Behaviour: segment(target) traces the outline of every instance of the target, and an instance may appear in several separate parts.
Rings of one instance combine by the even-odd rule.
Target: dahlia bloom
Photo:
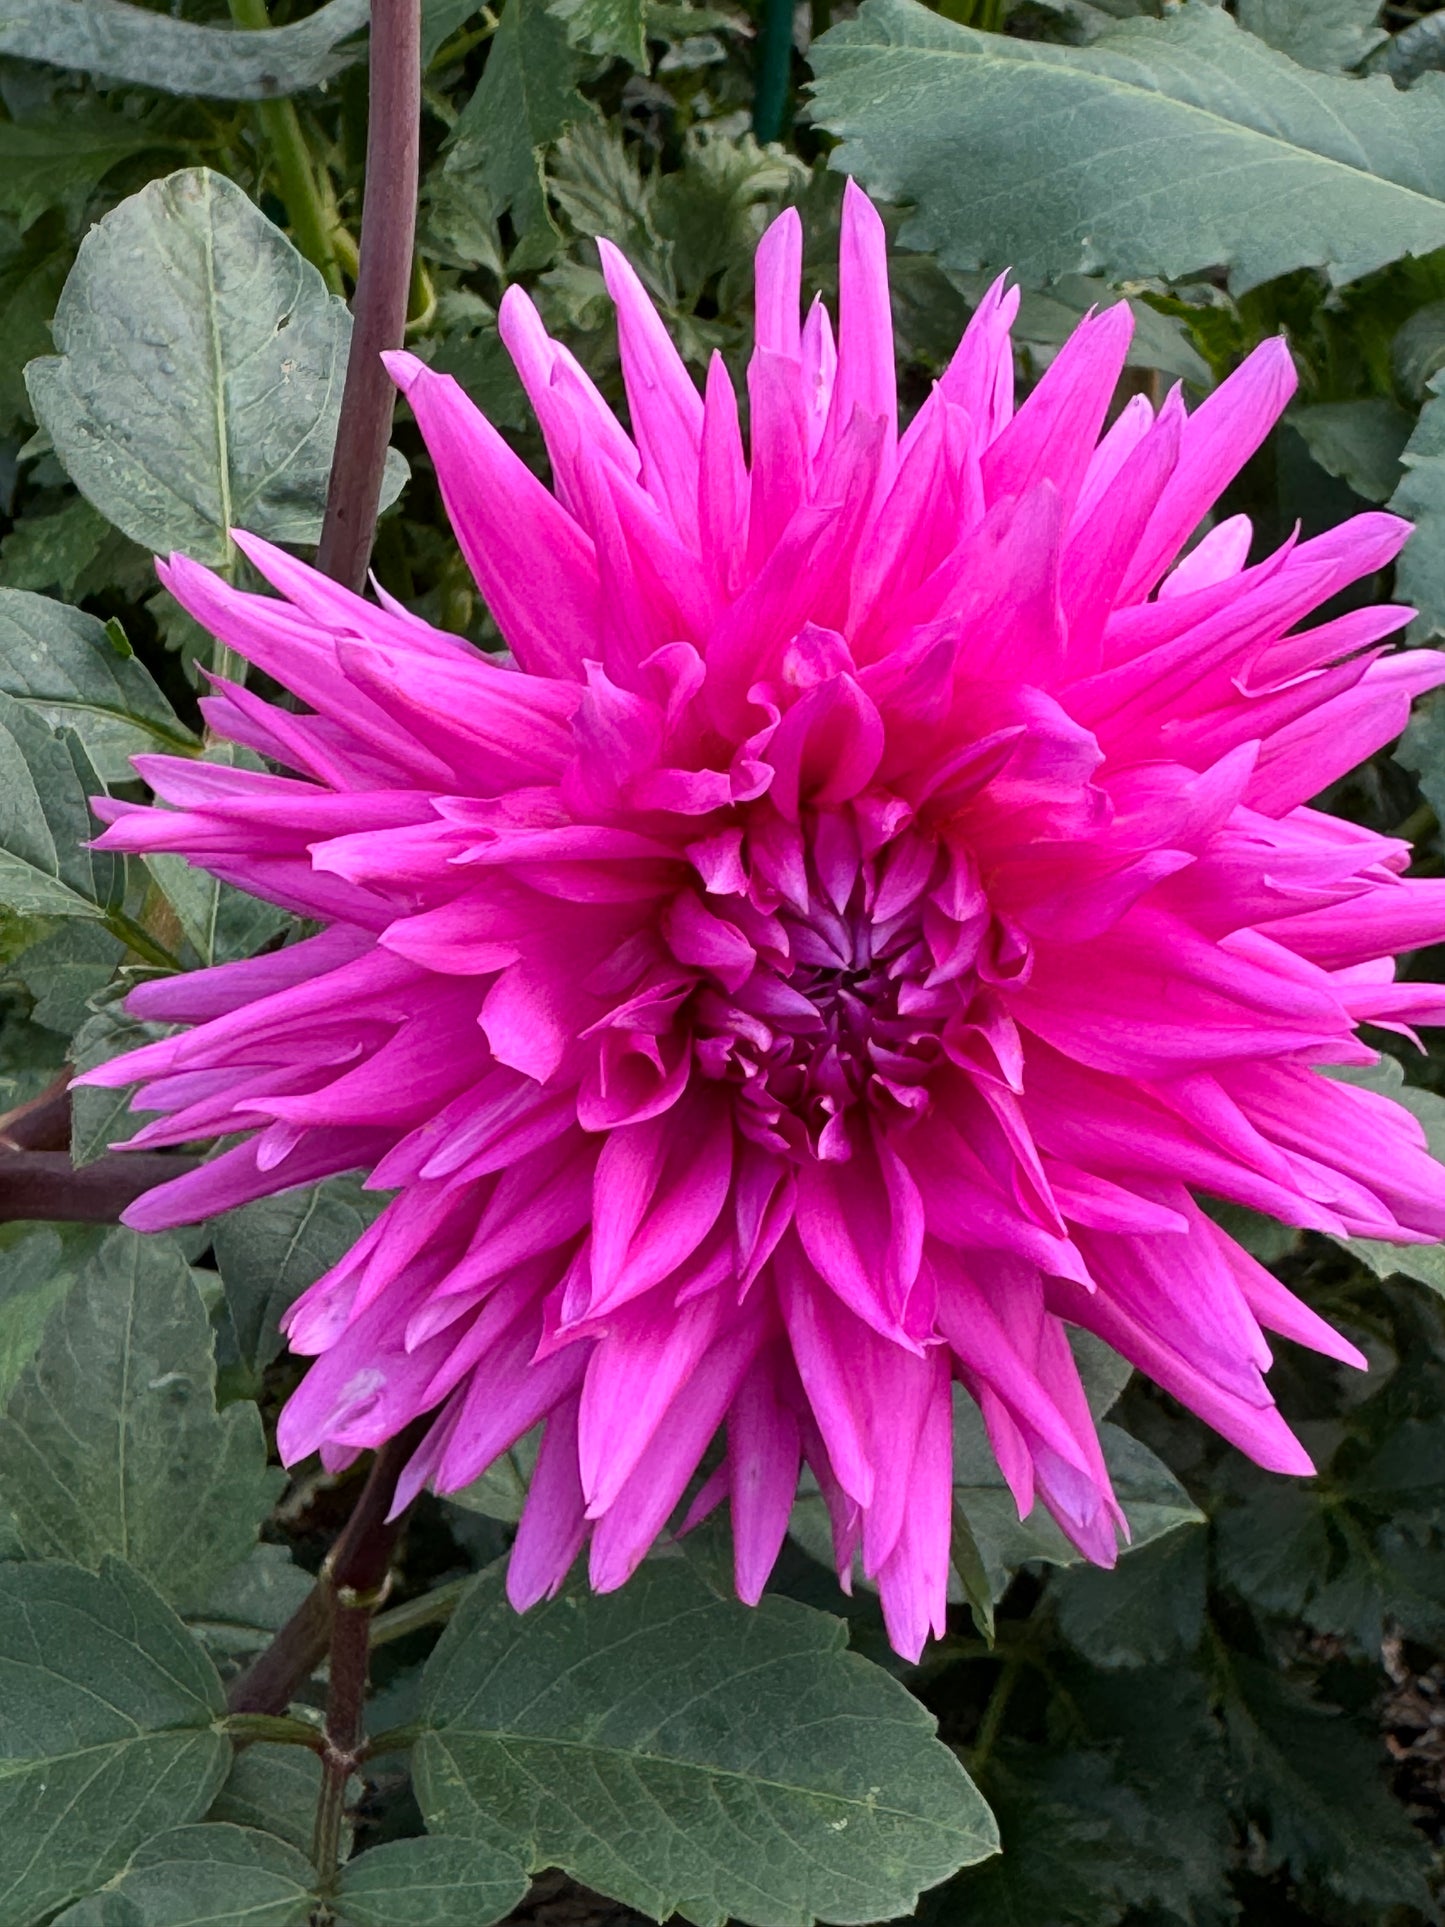
[[[1301,629],[1313,609],[1393,559],[1409,527],[1378,512],[1254,562],[1241,516],[1180,551],[1284,407],[1294,380],[1284,343],[1267,342],[1197,410],[1136,397],[1104,428],[1132,326],[1123,304],[1085,319],[1016,413],[1009,329],[1017,297],[996,285],[926,403],[899,432],[882,224],[850,183],[843,217],[838,338],[821,303],[800,318],[800,222],[785,212],[759,245],[748,451],[721,361],[699,394],[626,260],[600,243],[617,316],[632,435],[514,287],[500,325],[545,434],[554,486],[545,488],[451,382],[404,353],[389,362],[429,445],[456,534],[515,662],[491,659],[382,597],[365,602],[253,536],[235,539],[279,596],[243,594],[181,556],[161,571],[182,606],[306,705],[300,714],[223,680],[203,705],[211,728],[290,774],[144,755],[135,762],[167,809],[103,801],[106,849],[172,852],[323,927],[283,950],[138,988],[133,1013],[190,1027],[89,1074],[95,1084],[143,1082],[141,1147],[240,1133],[243,1141],[131,1207],[135,1227],[171,1227],[346,1170],[394,1197],[350,1252],[289,1309],[290,1346],[316,1359],[282,1417],[280,1451],[337,1465],[431,1414],[397,1498],[464,1487],[533,1426],[545,1428],[509,1571],[517,1607],[555,1590],[587,1541],[594,1586],[620,1586],[657,1538],[717,1439],[722,1448],[688,1515],[729,1504],[740,1596],[756,1601],[779,1551],[803,1463],[827,1498],[842,1577],[861,1559],[904,1656],[945,1625],[953,1382],[973,1397],[1021,1513],[1040,1501],[1084,1555],[1111,1564],[1122,1523],[1066,1335],[1071,1324],[1096,1334],[1267,1468],[1311,1469],[1267,1391],[1268,1331],[1362,1365],[1355,1350],[1215,1226],[1196,1193],[1333,1233],[1416,1242],[1445,1238],[1445,1178],[1408,1113],[1323,1069],[1374,1062],[1355,1026],[1445,1022],[1445,991],[1393,981],[1392,954],[1445,934],[1445,882],[1405,880],[1408,846],[1309,809],[1306,799],[1401,730],[1412,694],[1445,680],[1445,657],[1381,649],[1410,611],[1366,606]]]

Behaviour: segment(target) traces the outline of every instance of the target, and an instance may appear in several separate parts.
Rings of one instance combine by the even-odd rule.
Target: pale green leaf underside
[[[323,84],[361,51],[360,47],[337,52],[337,45],[367,25],[370,0],[332,0],[297,23],[258,32],[200,25],[119,0],[0,0],[0,55],[44,61],[114,81],[143,85],[173,94],[224,99],[264,98],[292,93]]]
[[[25,373],[31,400],[59,458],[85,497],[127,536],[162,555],[177,550],[216,567],[232,558],[228,529],[239,526],[278,542],[311,543],[319,534],[351,331],[349,309],[325,289],[319,274],[234,183],[206,169],[188,169],[152,183],[115,209],[86,235],[53,321],[57,355],[32,362]],[[403,479],[391,465],[389,500]]]
[[[1381,77],[1365,80],[1312,72],[1240,29],[1222,8],[1192,0],[1162,20],[1131,19],[1080,49],[963,29],[912,0],[866,0],[858,17],[834,27],[813,49],[816,121],[844,141],[831,159],[874,192],[914,206],[900,238],[956,267],[1010,266],[1027,281],[1073,272],[1177,278],[1222,266],[1237,293],[1296,268],[1318,267],[1343,284],[1397,258],[1445,246],[1445,84],[1431,75],[1406,94]]]

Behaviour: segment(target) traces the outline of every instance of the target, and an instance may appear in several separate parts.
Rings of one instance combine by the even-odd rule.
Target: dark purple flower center
[[[809,876],[812,887],[805,910],[782,905],[776,916],[787,947],[784,958],[760,960],[746,982],[731,994],[712,984],[696,993],[691,1014],[696,1063],[704,1075],[734,1086],[738,1127],[751,1141],[795,1159],[846,1160],[856,1147],[862,1107],[870,1107],[898,1124],[928,1109],[927,1080],[941,1058],[944,1027],[962,1017],[973,989],[973,971],[940,973],[925,936],[921,896],[884,919],[873,914],[879,887],[874,865],[864,863],[842,909]]]

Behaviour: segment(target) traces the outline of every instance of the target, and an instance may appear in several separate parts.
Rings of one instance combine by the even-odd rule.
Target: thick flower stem
[[[370,105],[359,263],[353,307],[354,327],[317,567],[357,593],[363,588],[373,542],[395,396],[379,355],[403,345],[411,280],[418,188],[421,96],[420,0],[374,0],[369,51]]]
[[[380,1601],[402,1520],[388,1520],[399,1475],[431,1421],[421,1419],[381,1447],[355,1507],[310,1594],[251,1667],[232,1683],[227,1700],[232,1713],[281,1714],[324,1660],[333,1641],[337,1609],[361,1612],[368,1640],[371,1610]]]
[[[322,1787],[316,1814],[312,1856],[317,1875],[324,1887],[334,1880],[338,1867],[347,1785],[361,1758],[364,1705],[368,1674],[369,1628],[373,1607],[385,1593],[386,1579],[372,1593],[357,1593],[348,1588],[338,1588],[333,1603],[324,1750],[322,1754]]]

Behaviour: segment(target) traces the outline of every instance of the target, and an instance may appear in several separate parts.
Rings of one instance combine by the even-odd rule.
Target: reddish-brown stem
[[[379,357],[383,351],[402,346],[411,278],[418,188],[421,93],[420,46],[420,0],[373,0],[369,59],[370,105],[358,273],[353,304],[354,326],[317,567],[357,593],[363,589],[373,541],[395,395]]]
[[[232,1713],[282,1714],[326,1656],[332,1637],[336,1603],[348,1594],[352,1600],[375,1599],[384,1586],[402,1521],[388,1519],[398,1478],[432,1421],[423,1417],[384,1445],[377,1453],[362,1491],[310,1595],[248,1670],[231,1683],[227,1702]]]
[[[0,1223],[37,1220],[106,1224],[117,1223],[123,1210],[149,1189],[194,1168],[197,1160],[163,1152],[107,1155],[77,1170],[66,1150],[0,1151]]]

